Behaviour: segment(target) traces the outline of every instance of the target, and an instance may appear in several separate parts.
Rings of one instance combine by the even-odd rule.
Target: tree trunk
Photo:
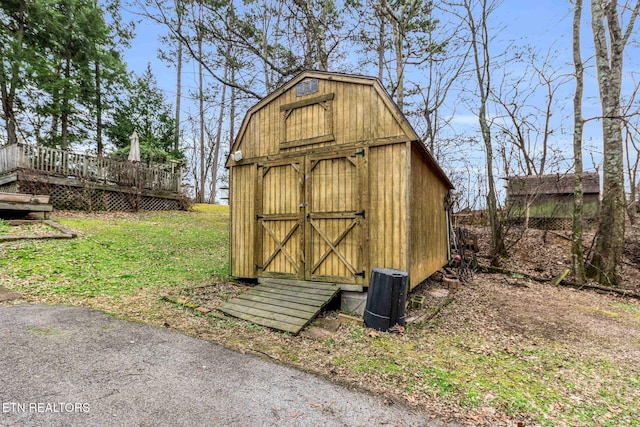
[[[181,99],[181,89],[183,58],[183,49],[182,38],[178,36],[177,44],[176,84],[176,93],[175,116],[175,124],[176,130],[173,148],[176,153],[179,151],[180,127]],[[178,22],[177,25],[177,32],[181,35],[182,23],[182,14],[180,2],[176,0],[175,3]]]
[[[481,17],[480,22],[476,23],[471,4],[465,2],[465,7],[471,34],[471,45],[475,66],[475,72],[478,85],[479,109],[478,118],[485,147],[488,191],[486,200],[491,232],[491,248],[492,264],[497,265],[500,257],[505,255],[506,251],[501,221],[498,214],[497,201],[495,186],[495,178],[493,172],[493,149],[490,129],[486,115],[486,108],[488,97],[491,92],[490,68],[489,35],[487,21],[490,11],[486,0],[482,0],[481,5]]]
[[[200,122],[199,126],[200,134],[199,132],[200,144],[200,187],[197,199],[198,203],[203,203],[205,199],[205,183],[206,179],[205,164],[204,118],[204,111],[203,72],[202,61],[198,61],[199,79],[199,116]],[[201,34],[198,34],[198,49],[199,57],[202,58],[202,38]]]
[[[22,60],[23,44],[25,29],[25,10],[26,4],[23,0],[18,3],[17,20],[16,25],[18,29],[16,36],[17,42],[16,44],[18,52],[15,52],[15,57],[10,67],[11,72],[10,76],[4,75],[4,67],[2,67],[2,73],[0,76],[0,90],[2,98],[2,106],[5,123],[5,127],[7,134],[7,144],[16,144],[18,141],[15,108],[15,102],[16,92],[20,77],[20,71]]]
[[[95,65],[95,79],[96,101],[96,142],[97,156],[102,156],[103,152],[102,127],[103,129],[102,118],[101,80],[100,67],[99,61],[96,60]]]
[[[217,127],[215,144],[212,162],[210,196],[210,203],[216,203],[217,186],[220,146],[222,138],[223,126],[223,121],[226,99],[226,86],[223,85],[221,94],[220,105]],[[225,65],[224,75],[225,81],[228,77],[229,71],[229,64],[227,61]],[[231,46],[229,46],[229,52],[231,52]]]
[[[621,286],[621,269],[624,244],[625,216],[624,168],[623,158],[624,154],[621,125],[620,102],[622,82],[623,56],[624,48],[633,28],[640,4],[637,2],[628,23],[627,29],[623,35],[618,19],[616,2],[608,0],[591,0],[592,24],[599,91],[602,109],[603,155],[603,195],[601,205],[598,232],[595,248],[587,274],[605,286]]]
[[[384,7],[381,2],[383,0],[378,0],[377,6],[378,10],[376,12],[379,20],[378,35],[378,44],[376,49],[378,57],[378,78],[382,83],[384,75],[385,55],[385,23],[384,19],[383,14]]]
[[[576,283],[581,284],[585,282],[585,274],[583,240],[583,203],[584,205],[582,174],[583,170],[582,142],[584,121],[582,115],[582,104],[584,81],[584,72],[580,48],[580,30],[583,0],[576,0],[573,21],[573,42],[572,47],[575,72],[576,87],[574,97],[574,129],[573,142],[575,178],[574,185],[574,205],[572,235],[572,265],[574,276]]]
[[[60,119],[61,130],[60,137],[60,148],[64,150],[68,149],[68,145],[70,106],[70,91],[69,84],[71,72],[71,58],[67,57],[65,60],[64,77],[65,81],[62,92],[62,105]]]
[[[394,41],[395,53],[397,86],[396,87],[396,102],[400,111],[404,113],[404,68],[403,45],[404,40],[400,23],[394,23]]]

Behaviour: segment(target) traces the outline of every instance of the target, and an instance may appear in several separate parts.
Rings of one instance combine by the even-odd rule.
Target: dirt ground
[[[502,268],[534,277],[539,280],[526,279],[522,275],[486,274],[478,273],[447,296],[438,277],[419,286],[410,293],[409,298],[419,295],[425,298],[425,309],[407,309],[407,319],[430,319],[425,323],[408,326],[405,334],[393,340],[393,347],[408,345],[438,357],[437,342],[444,337],[468,337],[456,345],[463,351],[490,357],[503,354],[513,355],[518,358],[537,358],[529,354],[530,349],[552,348],[556,356],[568,363],[541,361],[536,367],[535,378],[543,378],[547,369],[559,372],[557,380],[571,382],[575,388],[571,398],[594,403],[599,400],[598,387],[607,380],[590,378],[569,368],[573,361],[588,358],[595,360],[609,360],[629,368],[633,372],[640,373],[640,302],[636,299],[605,292],[553,285],[549,282],[570,267],[570,247],[569,232],[528,229],[509,236],[510,257],[501,261]],[[254,352],[388,397],[392,400],[419,406],[446,419],[466,425],[539,425],[539,419],[506,415],[503,409],[488,402],[475,409],[463,408],[429,394],[403,391],[403,386],[421,373],[408,369],[406,374],[380,378],[365,368],[343,369],[340,361],[356,352],[366,359],[369,355],[383,350],[372,345],[377,335],[374,331],[363,337],[354,335],[354,330],[343,327],[325,337],[334,343],[328,346],[319,341],[289,337],[270,331],[254,334],[235,331],[232,335],[212,337],[242,351]],[[625,289],[637,292],[640,288],[640,274],[633,257],[638,254],[638,229],[634,227],[630,231],[624,268]],[[242,291],[243,286],[229,283],[214,291],[204,289],[190,292],[189,299],[213,309],[223,301]],[[596,425],[606,423],[606,418],[592,418],[584,424],[574,421],[560,421],[566,408],[559,403],[549,405],[548,414],[550,425]],[[481,264],[489,264],[487,228],[472,228],[479,247],[478,259]],[[321,317],[334,320],[338,311],[327,310]],[[587,232],[587,243],[594,233]],[[611,412],[625,409],[610,407]],[[437,315],[430,312],[439,308]]]
[[[500,268],[531,276],[542,281],[528,280],[515,275],[475,273],[472,280],[462,285],[455,295],[456,305],[476,308],[477,310],[448,310],[445,314],[449,324],[469,323],[506,334],[514,334],[529,340],[543,340],[574,347],[593,354],[605,354],[612,359],[637,364],[640,359],[640,348],[630,335],[627,323],[622,321],[617,313],[610,311],[606,308],[625,303],[640,307],[640,300],[601,290],[578,289],[564,286],[555,286],[550,283],[566,269],[571,268],[571,231],[567,230],[512,229],[507,238],[510,256],[500,261]],[[623,268],[623,289],[640,295],[640,225],[627,225],[627,235]],[[480,264],[489,265],[489,230],[485,227],[468,227],[479,246],[477,256]],[[595,230],[586,230],[585,235],[585,256],[590,252]],[[636,316],[635,323],[640,324],[640,318]],[[568,275],[566,280],[571,281],[572,277]]]

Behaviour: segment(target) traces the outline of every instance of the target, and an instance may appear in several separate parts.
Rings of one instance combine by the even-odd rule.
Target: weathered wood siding
[[[243,152],[243,158],[248,159],[294,152],[301,152],[329,147],[340,146],[351,143],[355,145],[386,138],[399,137],[406,137],[405,133],[373,86],[368,84],[359,84],[328,80],[319,80],[319,92],[302,97],[296,97],[295,87],[290,89],[252,114],[248,121],[243,138],[237,148]],[[307,100],[319,99],[328,94],[333,94],[333,99],[295,108],[295,103]],[[299,141],[297,147],[293,141]],[[314,143],[314,138],[320,141]],[[327,141],[321,140],[332,137]]]
[[[303,255],[304,217],[300,206],[303,201],[303,163],[299,160],[292,161],[258,165],[258,179],[256,200],[257,210],[257,223],[258,231],[255,242],[257,252],[256,263],[263,276],[277,277],[283,275],[303,278]]]
[[[448,255],[447,226],[444,205],[444,200],[448,190],[442,182],[425,163],[420,152],[415,146],[411,151],[410,228],[410,267],[409,272],[410,288],[414,287],[446,264]]]
[[[407,144],[395,144],[369,148],[369,183],[370,213],[369,217],[370,229],[369,241],[370,249],[370,267],[390,268],[409,271],[408,258],[408,226],[407,193],[408,189]]]
[[[307,163],[306,184],[306,210],[307,214],[306,233],[306,250],[307,268],[306,275],[308,280],[334,281],[345,283],[364,283],[366,279],[364,272],[364,256],[363,225],[366,220],[366,213],[363,209],[363,198],[361,189],[363,185],[363,156],[351,154],[317,158],[310,157]]]
[[[231,215],[230,230],[232,238],[230,243],[231,273],[234,277],[249,278],[255,278],[254,257],[255,211],[255,197],[256,165],[251,165],[233,167],[230,172],[230,199],[234,201],[231,206]]]

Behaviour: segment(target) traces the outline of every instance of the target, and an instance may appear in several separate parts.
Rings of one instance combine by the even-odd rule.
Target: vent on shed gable
[[[310,79],[302,82],[296,85],[296,96],[298,97],[318,92],[319,88],[319,83],[318,79]]]

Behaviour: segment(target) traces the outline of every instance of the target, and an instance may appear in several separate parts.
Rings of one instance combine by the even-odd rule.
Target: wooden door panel
[[[344,283],[362,283],[364,278],[362,225],[365,220],[365,213],[361,208],[359,171],[360,159],[355,155],[308,160],[305,185],[306,189],[307,212],[305,237],[306,243],[306,256],[305,275],[308,280],[337,281]]]
[[[257,210],[256,219],[257,223],[256,238],[256,267],[259,276],[303,278],[304,274],[303,258],[304,218],[302,194],[303,182],[303,172],[300,161],[282,163],[259,165],[258,181]]]

